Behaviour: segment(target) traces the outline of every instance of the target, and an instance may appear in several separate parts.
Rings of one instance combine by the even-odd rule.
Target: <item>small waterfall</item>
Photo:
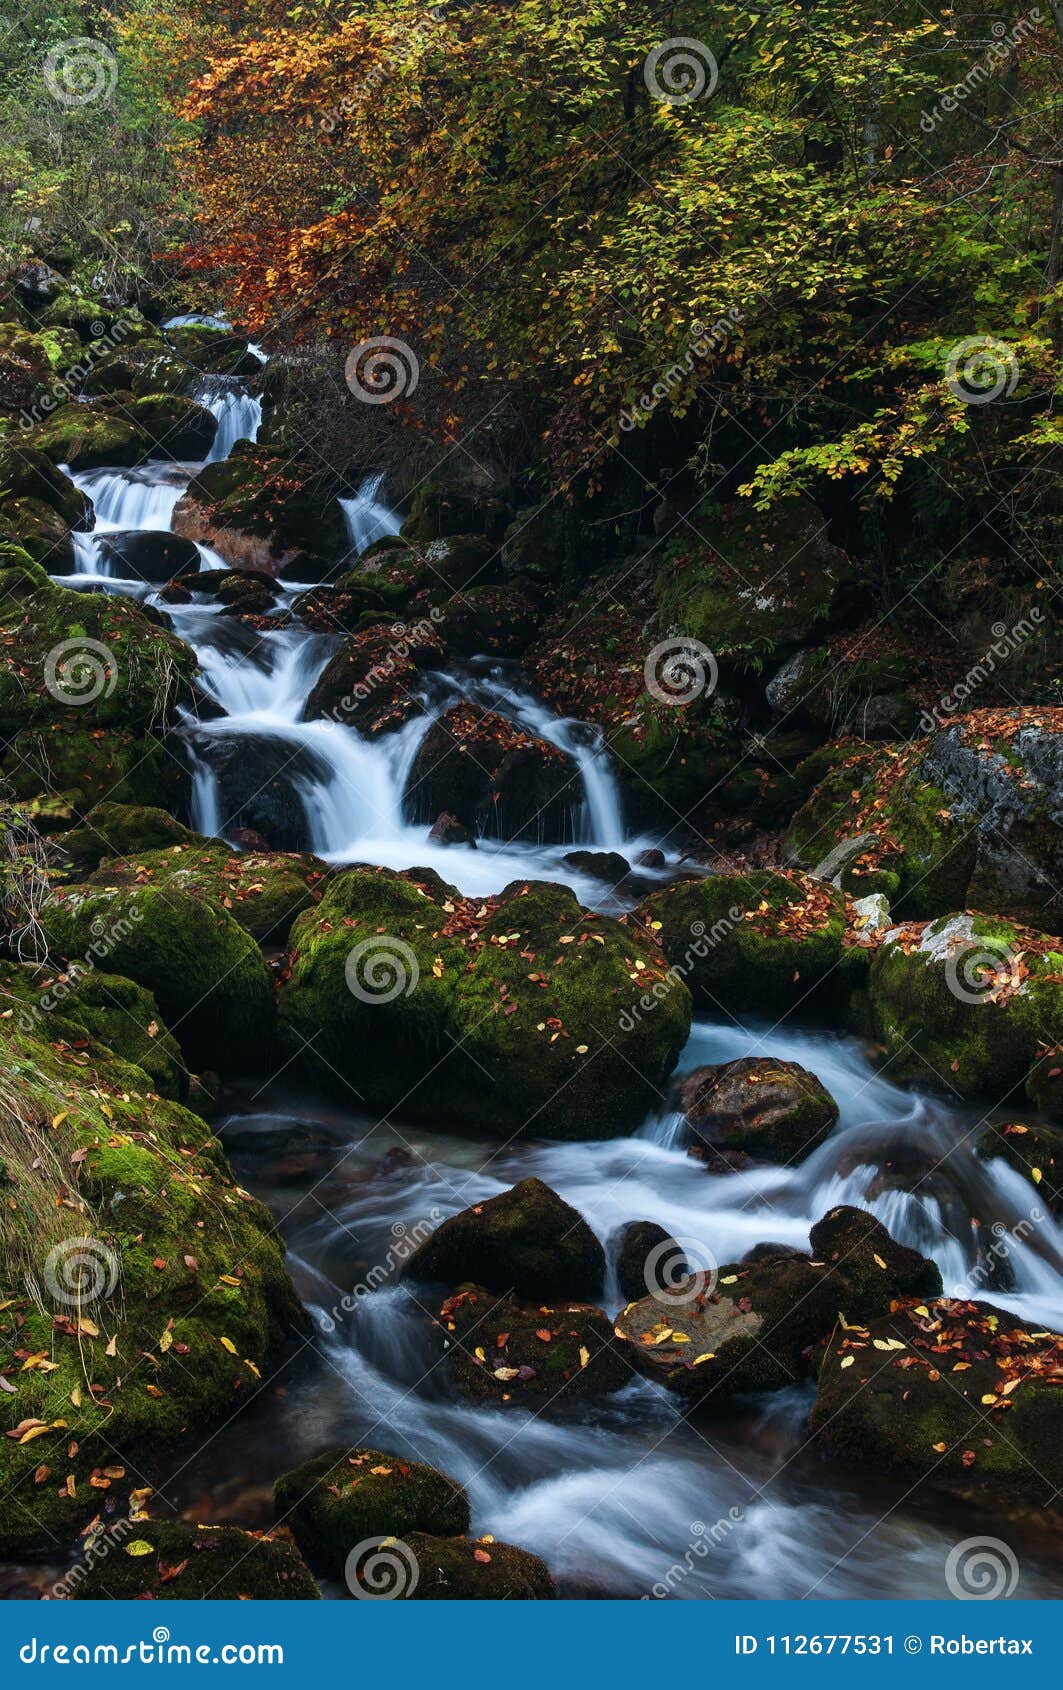
[[[217,433],[206,463],[222,462],[228,457],[239,440],[256,441],[261,422],[262,404],[259,398],[249,393],[244,382],[236,378],[205,374],[194,386],[191,396],[218,419]]]
[[[384,477],[382,473],[365,479],[355,497],[342,498],[338,501],[344,514],[353,556],[358,557],[375,541],[389,535],[397,535],[401,527],[401,517],[380,500]]]
[[[188,466],[154,462],[139,468],[117,469],[98,469],[82,472],[65,470],[78,488],[92,499],[95,512],[95,533],[102,533],[138,530],[170,531],[174,508],[187,487],[191,473]]]

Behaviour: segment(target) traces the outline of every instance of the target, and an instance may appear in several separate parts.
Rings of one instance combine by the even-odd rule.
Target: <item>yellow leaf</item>
[[[53,1129],[58,1128],[64,1120],[68,1118],[69,1110],[62,1110],[51,1119],[51,1125]]]
[[[136,1558],[154,1554],[155,1550],[154,1546],[145,1540],[137,1539],[125,1546],[125,1554]]]
[[[172,1329],[167,1328],[160,1337],[158,1346],[161,1353],[165,1353],[170,1349],[174,1341]]]
[[[256,1378],[261,1378],[261,1374],[259,1369],[256,1364],[247,1358],[244,1358],[244,1365],[253,1373]]]
[[[108,1343],[105,1351],[106,1355],[113,1358],[117,1353],[117,1335],[115,1334]]]
[[[226,1336],[222,1336],[219,1340],[223,1347],[231,1354],[236,1355],[237,1351],[236,1347],[232,1340]]]
[[[852,1366],[855,1358],[851,1355],[847,1355],[841,1361],[840,1366],[843,1370],[851,1366]]]
[[[873,1258],[877,1265],[884,1270],[887,1268],[887,1263],[876,1253]]]
[[[586,1368],[590,1359],[590,1352],[586,1346],[581,1346],[579,1350],[579,1356],[581,1368]]]
[[[715,1359],[715,1352],[707,1352],[698,1356],[694,1361],[692,1365],[697,1366],[710,1360]]]
[[[99,1329],[94,1322],[86,1317],[80,1317],[78,1321],[78,1329],[80,1333],[90,1337],[99,1337]]]

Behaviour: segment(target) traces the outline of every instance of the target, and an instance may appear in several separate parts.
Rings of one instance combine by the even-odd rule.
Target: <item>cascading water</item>
[[[207,462],[212,463],[221,462],[228,458],[237,442],[243,440],[254,442],[257,438],[262,416],[261,400],[249,392],[243,382],[233,377],[203,375],[193,387],[191,396],[217,418],[218,428]]]
[[[559,1421],[456,1404],[437,1385],[438,1339],[398,1276],[368,1295],[358,1281],[366,1263],[393,1262],[396,1237],[423,1236],[425,1228],[529,1174],[541,1178],[584,1214],[613,1257],[617,1228],[634,1219],[655,1220],[679,1238],[701,1241],[722,1262],[767,1239],[807,1248],[809,1226],[838,1201],[873,1210],[896,1237],[936,1257],[948,1291],[988,1296],[1029,1320],[1058,1328],[1063,1320],[1063,1233],[1047,1212],[1030,1231],[1031,1187],[1002,1161],[974,1155],[972,1114],[897,1089],[873,1071],[857,1042],[797,1029],[696,1025],[681,1067],[763,1053],[796,1060],[817,1073],[841,1105],[836,1130],[803,1164],[714,1177],[686,1154],[683,1116],[668,1106],[634,1138],[587,1144],[478,1144],[424,1128],[358,1120],[275,1090],[222,1125],[239,1171],[282,1219],[302,1297],[317,1316],[325,1365],[271,1403],[259,1461],[244,1422],[184,1469],[173,1491],[201,1515],[221,1471],[269,1477],[329,1444],[367,1443],[433,1463],[468,1486],[475,1527],[541,1552],[572,1593],[626,1595],[664,1590],[679,1597],[944,1595],[944,1559],[956,1536],[944,1519],[881,1511],[853,1491],[859,1479],[810,1466],[798,1448],[810,1397],[802,1386],[750,1404],[708,1430],[686,1424],[665,1392],[640,1381],[584,1416]],[[201,688],[219,714],[183,726],[194,761],[193,823],[211,836],[233,830],[240,781],[266,753],[270,780],[285,787],[308,845],[325,857],[403,867],[425,863],[475,896],[523,875],[568,880],[587,903],[602,889],[565,868],[564,850],[482,840],[477,850],[434,847],[402,817],[402,797],[419,744],[435,718],[459,697],[503,714],[573,758],[581,794],[572,825],[574,840],[633,853],[601,738],[553,715],[498,664],[426,680],[422,714],[372,742],[341,724],[303,720],[305,702],[335,643],[295,622],[262,632],[194,597],[192,604],[160,606],[199,656]],[[99,469],[74,477],[96,505],[96,535],[170,528],[173,509],[196,466],[153,464],[139,470]],[[398,529],[375,478],[344,504],[353,552]],[[234,383],[203,393],[221,419],[217,457],[257,430],[255,402]],[[94,535],[75,536],[77,583],[159,601],[146,581],[108,578]],[[1006,1239],[1007,1273],[986,1285],[986,1237]],[[1039,1595],[1045,1584],[1034,1553],[1023,1557],[1019,1595]],[[200,547],[205,568],[223,563]],[[398,1168],[383,1153],[405,1152]]]

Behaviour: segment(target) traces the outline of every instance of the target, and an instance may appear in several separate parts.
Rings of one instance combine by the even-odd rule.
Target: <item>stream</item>
[[[465,1405],[444,1394],[434,1336],[413,1286],[400,1280],[402,1257],[442,1219],[534,1173],[578,1208],[609,1250],[625,1221],[650,1219],[728,1262],[765,1239],[807,1248],[809,1226],[840,1201],[870,1208],[898,1239],[936,1258],[948,1293],[984,1296],[1043,1326],[1063,1326],[1063,1230],[1046,1215],[1030,1226],[1035,1190],[1001,1160],[979,1160],[971,1148],[979,1113],[896,1087],[876,1072],[859,1041],[816,1028],[696,1022],[679,1070],[754,1054],[791,1058],[812,1069],[838,1100],[842,1115],[831,1137],[800,1165],[714,1177],[686,1154],[681,1117],[664,1109],[632,1137],[601,1143],[493,1143],[364,1117],[279,1078],[235,1087],[219,1130],[242,1182],[271,1206],[288,1244],[290,1269],[316,1329],[252,1406],[177,1466],[158,1497],[195,1520],[269,1525],[272,1478],[329,1444],[362,1442],[433,1464],[468,1486],[475,1528],[542,1554],[566,1596],[783,1597],[945,1596],[945,1555],[961,1537],[1002,1535],[1021,1556],[1017,1597],[1056,1594],[1058,1578],[1034,1528],[904,1493],[904,1486],[823,1462],[805,1436],[812,1389],[799,1386],[686,1421],[663,1389],[641,1379],[611,1399],[555,1418]],[[157,607],[198,657],[201,687],[218,714],[181,724],[194,774],[190,823],[207,835],[232,834],[239,782],[265,766],[284,784],[308,848],[330,862],[431,867],[469,896],[497,892],[517,876],[566,881],[586,905],[615,908],[615,893],[563,863],[573,845],[633,855],[662,841],[627,833],[620,794],[597,730],[556,717],[509,666],[485,659],[424,676],[423,712],[397,731],[369,741],[346,725],[301,719],[307,696],[338,642],[297,623],[259,632],[194,592],[191,604],[165,604],[150,583],[121,576],[98,540],[132,530],[169,532],[175,504],[199,466],[161,463],[73,475],[95,505],[94,533],[77,537],[77,571],[63,585],[130,595]],[[403,790],[421,739],[439,714],[461,698],[504,715],[568,753],[575,767],[569,841],[557,846],[482,838],[476,848],[435,846],[403,813]],[[220,420],[211,462],[257,434],[262,409],[243,381],[201,376],[190,390]],[[375,477],[343,503],[353,557],[400,525]],[[1003,1268],[990,1283],[979,1267],[989,1238],[1005,1241]],[[309,585],[282,580],[282,611]],[[622,1304],[611,1264],[606,1306]],[[218,569],[224,560],[200,546],[202,568]]]

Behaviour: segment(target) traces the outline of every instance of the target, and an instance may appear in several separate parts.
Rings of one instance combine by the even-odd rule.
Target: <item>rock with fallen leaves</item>
[[[546,1300],[557,1297],[592,1297],[601,1294],[606,1266],[603,1247],[582,1216],[543,1182],[529,1176],[510,1189],[474,1205],[442,1222],[407,1260],[404,1272],[413,1277],[456,1286],[472,1282],[502,1294]]]
[[[1063,1214],[1063,1129],[1032,1121],[990,1122],[976,1140],[975,1149],[979,1157],[985,1160],[1000,1158],[1024,1175],[1036,1189],[1039,1203],[1056,1215]]]
[[[574,1302],[540,1303],[501,1298],[481,1287],[467,1287],[452,1296],[441,1307],[438,1320],[446,1361],[446,1376],[456,1393],[473,1401],[531,1409],[540,1414],[568,1407],[572,1402],[597,1399],[618,1390],[631,1380],[632,1364],[623,1347],[616,1343],[609,1318],[596,1306]]]
[[[995,1504],[1042,1511],[1063,1483],[1063,1335],[1038,1328],[989,1303],[907,1298],[879,1319],[835,1331],[820,1364],[818,1396],[810,1423],[818,1445],[833,1456],[909,1481],[924,1480],[970,1500],[990,1494]]]
[[[282,985],[279,1001],[281,1040],[315,1078],[349,1098],[349,1083],[375,1108],[401,1107],[405,1117],[459,1125],[489,1134],[580,1139],[622,1136],[637,1128],[658,1099],[690,1029],[691,1001],[683,981],[668,981],[666,960],[643,925],[583,910],[569,890],[554,884],[517,880],[495,898],[466,898],[428,869],[395,872],[360,868],[335,876],[317,907],[300,915],[291,932],[290,973]],[[660,985],[663,997],[636,1020],[627,1014],[630,1004]]]
[[[255,1533],[228,1526],[209,1526],[146,1519],[131,1526],[124,1520],[99,1529],[91,1538],[94,1554],[88,1568],[79,1578],[77,1564],[71,1580],[70,1598],[85,1600],[303,1600],[320,1598],[318,1587],[287,1533]]]
[[[874,955],[868,988],[872,1030],[888,1052],[891,1077],[914,1080],[948,1094],[1002,1101],[1021,1090],[1034,1106],[1059,1111],[1063,1098],[1050,1076],[1058,1061],[1044,1056],[1063,1039],[1063,940],[997,917],[962,912],[927,923],[908,923],[890,930]]]
[[[404,1537],[413,1530],[445,1538],[467,1532],[470,1524],[469,1502],[463,1487],[430,1466],[366,1447],[329,1449],[278,1480],[274,1492],[277,1517],[291,1532],[310,1565],[328,1576],[342,1578],[348,1556],[355,1545],[371,1537]]]
[[[527,1551],[495,1540],[489,1536],[478,1539],[427,1536],[421,1533],[410,1533],[402,1542],[416,1563],[417,1577],[409,1579],[402,1592],[402,1600],[526,1600],[553,1599],[557,1593],[546,1562]]]
[[[781,1059],[747,1057],[723,1064],[700,1067],[683,1076],[677,1086],[677,1097],[693,1139],[713,1149],[738,1150],[760,1158],[787,1163],[801,1161],[829,1135],[838,1119],[838,1105],[816,1076],[797,1063]]]
[[[367,737],[395,730],[424,709],[420,694],[419,670],[441,662],[443,646],[434,626],[417,624],[418,638],[405,631],[394,632],[388,624],[372,625],[344,638],[315,683],[306,703],[304,718],[309,721],[323,718],[355,727]]]
[[[433,723],[420,745],[409,772],[404,797],[404,810],[412,822],[429,822],[443,810],[455,816],[470,834],[555,844],[571,836],[571,814],[582,802],[582,788],[574,761],[555,746],[523,730],[508,718],[467,701],[451,707]]]
[[[4,964],[0,984],[8,1009],[0,1018],[0,1073],[4,1074],[0,1156],[4,1225],[0,1239],[0,1487],[8,1500],[0,1514],[0,1556],[48,1553],[71,1541],[97,1515],[142,1514],[150,1492],[142,1475],[160,1462],[178,1463],[182,1437],[201,1443],[208,1429],[257,1392],[291,1336],[304,1332],[306,1321],[285,1273],[283,1253],[267,1211],[236,1183],[220,1145],[204,1121],[179,1103],[159,1097],[148,1071],[115,1053],[92,1029],[67,1019],[62,1003],[24,1013],[18,965]]]
[[[664,950],[670,965],[690,987],[699,1006],[775,1013],[820,1001],[841,990],[845,971],[840,969],[845,929],[845,899],[832,885],[798,874],[759,870],[680,881],[655,892],[640,907],[635,916]]]
[[[942,1284],[936,1265],[893,1241],[882,1225],[866,1212],[840,1206],[812,1228],[812,1257],[774,1255],[723,1266],[716,1272],[697,1272],[627,1306],[616,1319],[615,1334],[626,1346],[633,1365],[691,1402],[722,1399],[748,1391],[781,1389],[813,1373],[818,1348],[841,1322],[884,1314],[898,1295],[938,1293]]]
[[[690,1270],[681,1248],[664,1226],[648,1221],[632,1221],[620,1230],[613,1247],[615,1271],[621,1294],[629,1301],[634,1301],[646,1294],[653,1281],[646,1276],[655,1273],[658,1283],[667,1283],[674,1277],[687,1275]]]

